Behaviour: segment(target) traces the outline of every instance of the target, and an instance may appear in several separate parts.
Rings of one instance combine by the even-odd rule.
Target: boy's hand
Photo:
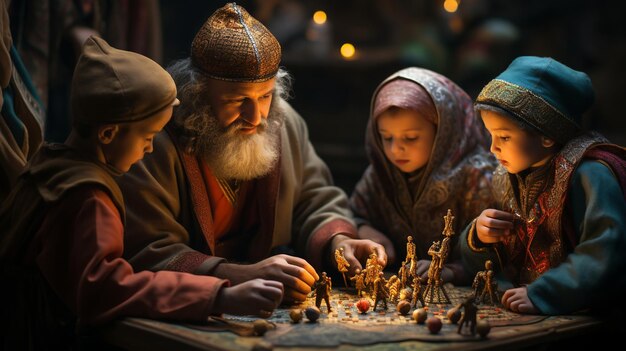
[[[221,288],[215,303],[216,309],[218,313],[226,313],[236,315],[255,315],[264,318],[270,317],[275,308],[280,304],[283,296],[283,284],[279,282],[275,281],[259,279],[254,279],[234,286]]]
[[[367,225],[363,225],[359,227],[358,234],[361,239],[368,239],[383,246],[387,255],[387,264],[391,265],[395,262],[396,258],[395,249],[392,242],[386,235],[374,228]]]
[[[514,312],[528,314],[539,314],[539,311],[534,305],[528,296],[526,287],[517,288],[506,290],[502,297],[502,304],[508,309]]]
[[[379,263],[384,268],[387,263],[387,255],[383,246],[374,242],[375,241],[364,239],[353,239],[347,236],[339,234],[333,237],[330,245],[331,259],[332,264],[336,267],[336,262],[334,256],[335,250],[344,247],[344,256],[350,265],[348,273],[349,276],[354,276],[356,269],[363,269],[361,262],[365,263],[372,252],[376,252]]]
[[[254,264],[247,265],[243,265],[223,263],[216,268],[214,275],[222,278],[229,279],[234,286],[252,279],[259,278],[278,281],[284,285],[284,298],[285,302],[306,301],[306,295],[311,291],[311,287],[319,277],[312,266],[302,258],[282,254],[270,257]]]
[[[513,227],[513,222],[516,218],[514,215],[508,212],[492,209],[485,209],[476,220],[476,230],[478,238],[483,244],[493,244],[504,240],[507,236],[511,235]]]

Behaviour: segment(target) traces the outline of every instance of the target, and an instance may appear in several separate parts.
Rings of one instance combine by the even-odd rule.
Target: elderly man
[[[240,6],[230,3],[219,9],[208,19],[193,40],[190,58],[175,63],[169,70],[177,84],[181,103],[166,130],[155,137],[153,152],[119,181],[126,197],[127,216],[126,256],[136,269],[183,271],[225,278],[236,284],[255,278],[271,279],[284,283],[286,301],[304,300],[318,277],[314,268],[332,264],[332,252],[342,246],[353,270],[361,267],[359,260],[375,250],[384,265],[386,258],[383,247],[369,240],[359,240],[347,206],[347,196],[338,188],[333,186],[330,172],[313,150],[304,121],[285,100],[289,79],[287,73],[279,69],[281,53],[280,45],[272,34]],[[308,259],[291,256],[284,253],[291,253]]]

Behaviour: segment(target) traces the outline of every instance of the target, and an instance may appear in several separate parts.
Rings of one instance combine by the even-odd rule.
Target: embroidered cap
[[[133,52],[113,48],[103,39],[92,36],[86,40],[73,75],[70,100],[74,122],[79,122],[88,124],[97,123],[114,123],[138,121],[151,116],[166,107],[176,104],[176,86],[171,76],[159,64],[144,56]]]
[[[261,82],[266,81],[274,77],[278,71],[281,58],[281,47],[274,35],[262,24],[250,15],[244,8],[233,3],[228,3],[210,16],[196,35],[192,43],[191,58],[193,64],[211,78],[222,80],[240,82]]]
[[[553,59],[530,56],[523,56],[514,60],[507,69],[483,88],[476,101],[475,109],[480,110],[490,109],[490,106],[503,109],[510,114],[533,126],[545,135],[563,144],[580,133],[581,129],[580,123],[584,112],[588,110],[594,101],[594,93],[590,78],[584,73],[570,68]]]

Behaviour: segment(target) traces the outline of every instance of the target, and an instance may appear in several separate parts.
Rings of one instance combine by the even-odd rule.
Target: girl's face
[[[377,121],[378,130],[384,150],[384,152],[388,160],[403,172],[409,173],[421,168],[428,163],[433,146],[436,133],[436,126],[425,118],[419,113],[413,110],[405,109],[392,109],[384,112],[378,116]]]
[[[510,173],[515,174],[532,167],[537,167],[546,163],[554,153],[550,150],[554,142],[536,133],[524,130],[516,123],[508,117],[493,111],[484,110],[480,112],[485,126],[492,137],[491,151],[495,156],[503,167]]]

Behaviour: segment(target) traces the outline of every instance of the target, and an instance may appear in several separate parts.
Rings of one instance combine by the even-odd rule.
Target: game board
[[[268,320],[274,327],[263,336],[264,340],[275,346],[288,346],[331,347],[343,344],[366,345],[384,342],[396,342],[409,340],[432,341],[480,341],[480,336],[461,335],[457,333],[458,325],[450,323],[446,316],[447,310],[456,306],[473,293],[470,289],[457,287],[446,285],[452,303],[448,305],[428,305],[429,316],[435,316],[443,320],[443,328],[438,334],[431,334],[424,324],[417,324],[411,317],[414,308],[405,316],[398,314],[395,303],[389,303],[386,312],[380,307],[376,310],[363,314],[358,311],[355,304],[359,299],[352,290],[333,289],[331,297],[331,314],[326,313],[325,303],[321,308],[322,314],[317,322],[311,323],[305,318],[299,323],[292,323],[288,312],[293,308],[304,309],[315,304],[315,299],[311,298],[299,305],[277,309]],[[497,333],[496,329],[500,327],[531,324],[543,321],[547,317],[539,316],[520,315],[497,307],[479,305],[478,318],[487,319],[492,326],[492,332]],[[235,316],[225,315],[225,320],[233,324],[243,326],[259,318],[256,317]],[[212,326],[188,326],[192,328],[211,330]]]

